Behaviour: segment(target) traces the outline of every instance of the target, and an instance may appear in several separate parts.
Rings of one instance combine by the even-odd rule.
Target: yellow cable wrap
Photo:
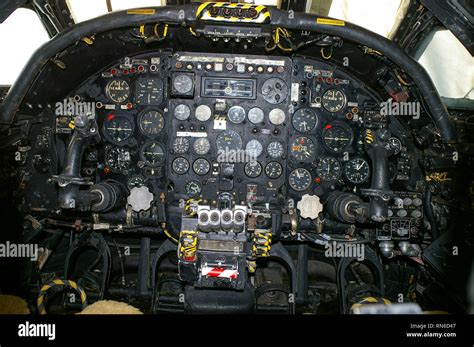
[[[372,144],[374,140],[373,134],[372,133],[370,129],[368,129],[367,128],[366,133],[365,139],[367,144]]]
[[[253,239],[252,250],[252,255],[255,257],[266,257],[270,256],[271,245],[272,239],[272,235],[271,231],[256,231]]]
[[[37,300],[37,304],[38,310],[40,314],[46,314],[45,302],[45,298],[46,294],[51,288],[60,286],[74,289],[79,295],[81,300],[83,310],[87,305],[87,297],[85,291],[75,282],[71,280],[54,279],[53,281],[49,282],[42,286],[39,293]]]

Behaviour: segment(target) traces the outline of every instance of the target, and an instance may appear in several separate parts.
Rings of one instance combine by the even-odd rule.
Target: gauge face
[[[147,136],[152,137],[156,136],[163,130],[164,126],[164,116],[160,111],[156,110],[149,110],[141,114],[139,118],[139,127],[142,133]]]
[[[173,114],[175,118],[181,121],[183,121],[189,118],[191,114],[191,109],[185,104],[180,104],[175,107]]]
[[[268,163],[265,168],[265,174],[271,179],[275,179],[279,178],[282,174],[283,172],[283,168],[281,164],[277,162],[273,161],[273,162]]]
[[[349,127],[345,127],[340,125],[328,125],[323,132],[323,136],[322,140],[327,149],[335,153],[341,153],[351,144],[353,139],[353,135],[352,131]]]
[[[279,104],[283,102],[287,99],[288,95],[288,87],[286,83],[282,79],[276,78],[271,78],[266,80],[262,86],[261,92],[264,98],[268,103],[273,104]]]
[[[185,192],[188,196],[193,197],[195,197],[201,194],[202,190],[202,186],[201,185],[198,181],[192,180],[193,181],[188,181],[185,186]]]
[[[174,91],[178,94],[190,94],[192,91],[194,87],[194,82],[192,76],[189,74],[175,74],[173,80],[173,85]]]
[[[196,119],[197,119],[200,121],[204,122],[210,119],[212,115],[212,111],[210,107],[206,105],[201,105],[196,108],[195,115]]]
[[[365,159],[361,158],[354,158],[347,162],[344,168],[344,172],[346,177],[348,181],[354,184],[359,184],[363,183],[367,181],[370,175],[370,170],[369,163]]]
[[[144,144],[141,150],[140,157],[144,161],[146,166],[155,167],[163,164],[165,156],[163,147],[159,143],[155,141],[151,141]]]
[[[271,142],[267,147],[267,152],[270,157],[274,159],[280,158],[283,156],[284,152],[284,148],[282,143],[277,141],[273,141],[275,142]]]
[[[136,187],[138,188],[145,185],[146,180],[143,176],[137,175],[130,177],[127,182],[127,186],[130,190]]]
[[[205,175],[209,172],[211,167],[209,161],[203,158],[198,158],[200,159],[196,159],[193,164],[193,170],[197,175],[201,175],[201,176]]]
[[[196,139],[193,145],[193,149],[195,153],[199,155],[203,155],[207,154],[210,150],[211,146],[209,140],[206,138],[200,138]]]
[[[250,122],[254,124],[259,124],[263,122],[264,120],[264,111],[261,109],[257,107],[250,109],[247,116]]]
[[[188,138],[182,137],[176,137],[173,143],[173,151],[177,154],[182,154],[186,153],[189,149],[190,145],[190,142]]]
[[[320,160],[316,168],[317,173],[322,180],[326,181],[330,181],[337,180],[341,175],[342,170],[340,162],[336,159],[331,157],[324,157],[320,159]]]
[[[401,152],[402,146],[401,140],[396,137],[390,137],[387,141],[385,148],[389,151],[393,153],[395,155]]]
[[[115,172],[123,172],[127,170],[130,165],[131,157],[129,149],[125,148],[119,148],[115,147],[107,150],[105,157],[105,162],[107,166]]]
[[[332,113],[334,113],[338,112],[344,108],[346,104],[346,97],[344,93],[342,91],[334,89],[330,89],[325,92],[322,97],[322,104],[324,108],[328,111]]]
[[[253,139],[248,142],[246,146],[246,151],[248,155],[255,159],[261,155],[263,151],[263,145],[257,140]]]
[[[116,103],[122,103],[126,101],[129,97],[130,95],[130,87],[128,83],[126,81],[118,79],[116,79],[111,81],[106,85],[106,89],[105,89],[107,97],[113,102]]]
[[[299,192],[307,190],[311,185],[312,179],[311,173],[307,170],[303,168],[297,168],[290,173],[289,178],[289,184],[292,189]]]
[[[142,78],[137,81],[136,88],[136,103],[140,105],[158,105],[162,103],[163,99],[163,82],[161,79],[151,78]]]
[[[292,124],[295,130],[301,133],[305,133],[309,132],[313,130],[317,127],[318,123],[318,118],[316,113],[312,110],[308,108],[304,108],[296,111],[293,115],[292,120]]]
[[[303,136],[295,138],[291,145],[291,149],[290,153],[293,158],[298,161],[307,162],[312,160],[316,152],[316,148],[314,142],[310,138]]]
[[[216,144],[218,152],[223,152],[232,150],[233,151],[237,151],[242,149],[242,139],[239,134],[232,130],[225,130],[219,134],[216,140]]]
[[[280,109],[276,108],[276,109],[271,110],[269,114],[269,118],[270,122],[274,125],[280,125],[284,123],[286,118],[286,115],[284,111]]]
[[[240,106],[232,106],[228,111],[228,119],[233,123],[237,124],[242,122],[245,120],[246,114],[244,108]]]
[[[114,142],[118,144],[122,143],[130,138],[133,133],[134,128],[132,122],[128,119],[124,117],[109,115],[104,123],[104,130],[108,138]]]
[[[262,165],[257,161],[251,161],[247,162],[244,168],[244,171],[247,176],[251,178],[255,178],[261,175],[263,168],[262,170]]]
[[[177,157],[179,158],[175,158],[172,163],[172,168],[175,173],[179,175],[182,175],[188,172],[190,167],[188,160],[182,157]]]

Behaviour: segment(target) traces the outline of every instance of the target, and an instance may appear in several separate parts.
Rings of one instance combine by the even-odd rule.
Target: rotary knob
[[[316,219],[320,213],[323,209],[323,205],[322,205],[318,196],[314,195],[305,194],[302,198],[297,204],[297,208],[299,211],[302,218]]]
[[[149,209],[153,200],[153,195],[150,191],[145,185],[140,187],[135,187],[131,189],[130,194],[127,199],[128,204],[131,206],[133,211],[136,212],[145,211]]]

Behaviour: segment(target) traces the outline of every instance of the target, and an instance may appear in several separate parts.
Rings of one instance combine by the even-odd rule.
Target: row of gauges
[[[128,143],[135,131],[135,123],[133,117],[129,115],[110,114],[104,119],[103,132],[108,141],[118,145],[124,145]],[[140,113],[138,117],[138,126],[141,133],[146,136],[152,139],[159,135],[163,130],[165,123],[164,117],[161,111],[156,109],[149,109]]]
[[[163,165],[165,161],[165,152],[163,147],[158,141],[148,141],[140,148],[139,153],[140,162],[137,164],[141,167],[147,166],[148,167],[157,167]],[[106,150],[105,157],[105,162],[108,168],[109,168],[114,172],[123,173],[127,171],[131,164],[132,154],[129,148],[125,147],[111,147]]]
[[[370,174],[370,168],[369,164],[365,159],[360,157],[354,158],[346,162],[344,166],[336,159],[331,157],[321,157],[316,167],[316,172],[320,180],[325,181],[334,181],[340,179],[343,173],[345,177],[351,184],[362,184],[368,181]],[[292,189],[299,192],[307,190],[310,187],[313,180],[312,175],[306,168],[298,168],[289,173],[289,184]]]
[[[135,90],[135,96],[134,100],[137,105],[159,105],[163,102],[164,86],[163,81],[158,78],[141,78],[136,81]],[[118,104],[124,103],[130,99],[131,91],[130,83],[122,79],[113,79],[106,84],[105,93],[108,99],[112,102]]]
[[[247,118],[252,124],[263,124],[265,117],[265,112],[260,108],[256,107],[252,108],[247,112],[243,107],[237,105],[229,108],[227,114],[229,121],[235,124],[242,123]],[[173,116],[180,121],[188,120],[191,115],[191,108],[185,104],[179,104],[174,109]],[[284,123],[286,119],[286,114],[282,109],[276,108],[270,111],[268,116],[270,122],[274,125],[280,125]],[[207,105],[199,105],[195,111],[195,117],[198,121],[205,122],[211,118],[212,114],[212,109]]]

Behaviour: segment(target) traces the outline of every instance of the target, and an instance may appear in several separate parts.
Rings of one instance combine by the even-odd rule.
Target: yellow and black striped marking
[[[374,141],[374,135],[373,135],[371,130],[367,128],[365,136],[365,140],[367,144],[372,144]]]
[[[365,297],[360,301],[356,303],[351,306],[351,311],[364,305],[371,304],[379,304],[390,305],[391,303],[389,300],[381,297]]]
[[[237,23],[268,23],[270,20],[270,13],[267,7],[260,5],[237,3],[206,2],[199,6],[195,17],[200,20],[208,21],[232,22]]]
[[[45,303],[45,296],[49,289],[60,286],[74,289],[79,295],[81,300],[83,310],[87,305],[87,299],[85,291],[80,287],[79,287],[75,281],[69,280],[56,279],[52,281],[45,284],[40,290],[39,295],[37,299],[37,304],[38,310],[40,314],[46,314]]]

